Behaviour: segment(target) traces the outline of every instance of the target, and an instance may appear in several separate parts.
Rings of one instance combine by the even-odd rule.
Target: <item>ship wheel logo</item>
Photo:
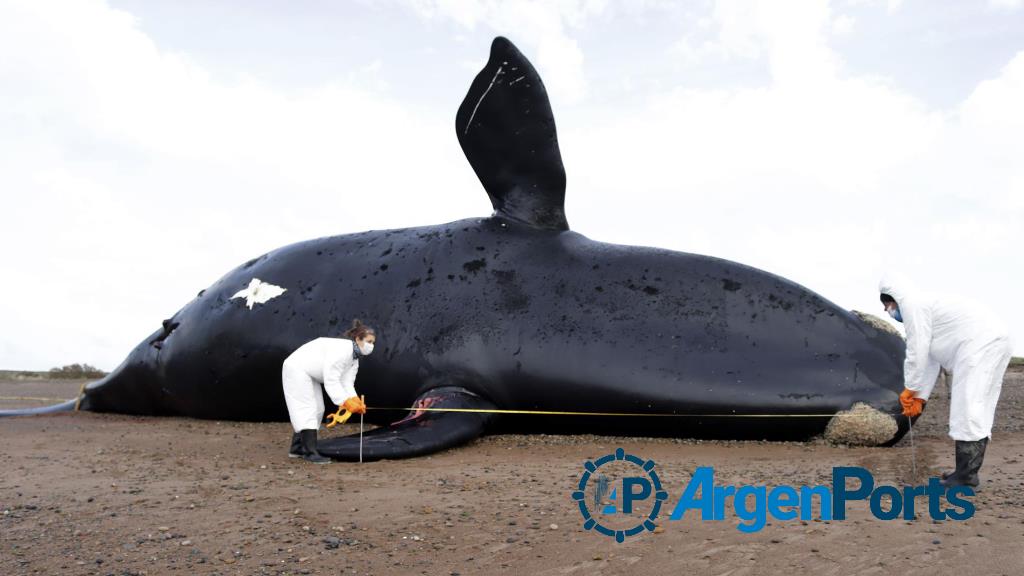
[[[625,453],[622,448],[617,448],[615,452],[584,463],[584,470],[577,487],[572,493],[572,499],[576,501],[584,521],[583,527],[613,538],[620,544],[625,538],[646,531],[653,531],[656,527],[655,521],[668,494],[663,489],[653,460],[644,460],[634,455]]]

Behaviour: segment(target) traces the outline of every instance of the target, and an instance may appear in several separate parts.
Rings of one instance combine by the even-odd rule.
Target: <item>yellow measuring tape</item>
[[[380,407],[382,406],[367,407],[367,410],[383,410],[415,412],[419,411],[508,414],[571,416],[641,417],[743,418],[829,418],[834,417],[835,413],[819,414],[754,414],[732,413],[644,413],[622,412],[592,412],[570,411],[492,409],[456,408]],[[337,411],[328,415],[327,427],[330,428],[338,424],[345,424],[353,414],[340,406]],[[68,399],[38,397],[0,396],[0,400],[14,400],[52,402],[64,402]],[[75,410],[79,409],[82,395],[81,392],[76,400]]]
[[[422,411],[484,413],[515,414],[550,415],[591,416],[617,416],[628,417],[632,416],[647,417],[749,417],[768,418],[791,417],[813,417],[818,418],[835,416],[835,413],[821,414],[740,414],[734,413],[722,414],[670,413],[639,413],[617,412],[588,412],[566,411],[522,410],[494,409],[450,408],[381,407],[367,407],[367,410]]]
[[[354,414],[340,407],[339,407],[337,412],[328,415],[328,421],[326,424],[326,428],[331,428],[338,424],[343,424]]]
[[[353,414],[339,405],[338,411],[327,416],[329,421],[325,424],[327,428],[331,428],[337,424],[344,424]],[[360,399],[364,402],[365,396],[361,394]]]

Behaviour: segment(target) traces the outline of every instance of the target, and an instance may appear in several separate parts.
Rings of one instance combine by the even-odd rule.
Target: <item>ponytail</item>
[[[375,331],[370,327],[366,325],[359,319],[354,319],[351,328],[344,333],[344,337],[352,340],[363,339],[369,335],[375,335]]]

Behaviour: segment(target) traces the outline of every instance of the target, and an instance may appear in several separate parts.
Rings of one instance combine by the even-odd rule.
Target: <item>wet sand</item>
[[[972,519],[933,521],[923,514],[913,521],[874,519],[863,502],[851,503],[847,521],[773,521],[753,535],[736,530],[737,517],[729,513],[723,521],[702,521],[693,512],[674,522],[663,512],[658,531],[629,538],[621,544],[582,528],[582,519],[570,495],[580,477],[583,462],[619,448],[656,461],[672,507],[696,466],[714,466],[717,484],[829,484],[833,466],[864,466],[879,483],[911,483],[909,437],[893,448],[845,448],[822,443],[718,442],[588,436],[492,436],[438,455],[411,460],[317,466],[286,457],[290,429],[287,423],[244,423],[80,413],[0,419],[0,574],[551,574],[776,574],[780,572],[827,574],[1021,574],[1024,570],[1024,372],[1012,371],[1006,378]],[[953,465],[952,441],[946,436],[948,392],[941,383],[914,431],[918,482]],[[9,400],[11,396],[73,398],[81,381],[0,381],[0,408],[42,405],[42,400]],[[350,424],[329,435],[354,433],[358,425]]]

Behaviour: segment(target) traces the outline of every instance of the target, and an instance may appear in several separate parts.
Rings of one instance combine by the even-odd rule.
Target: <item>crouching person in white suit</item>
[[[1000,318],[978,302],[956,297],[933,295],[915,290],[907,280],[897,275],[889,275],[879,284],[880,299],[891,316],[905,325],[907,346],[904,367],[905,389],[901,397],[905,415],[912,417],[920,414],[934,387],[941,366],[952,372],[949,424],[949,435],[955,442],[955,469],[942,475],[943,486],[979,486],[979,472],[991,434],[995,413],[1004,375],[1011,357],[1012,345],[1007,329]]]
[[[367,409],[357,394],[354,386],[360,358],[371,353],[375,343],[374,330],[356,319],[343,338],[320,337],[301,346],[285,359],[282,370],[283,389],[290,419],[294,432],[289,453],[289,457],[301,457],[310,462],[324,464],[332,461],[322,455],[317,451],[317,433],[325,412],[321,384],[334,403],[355,414],[364,414]]]

